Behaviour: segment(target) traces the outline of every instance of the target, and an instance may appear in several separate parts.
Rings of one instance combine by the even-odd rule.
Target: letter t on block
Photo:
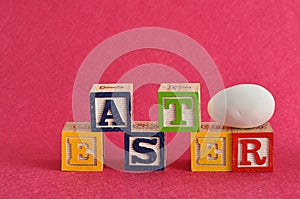
[[[233,129],[233,172],[254,172],[269,171],[273,171],[273,132],[271,127],[269,123],[260,126],[252,129]]]
[[[132,118],[131,113],[132,106],[132,102],[133,84],[94,84],[90,92],[90,109],[91,123],[92,131],[94,132],[98,131],[103,132],[108,132],[131,131],[131,122]]]
[[[198,132],[200,123],[200,83],[181,83],[179,84],[161,84],[158,93],[158,102],[159,106],[158,110],[159,116],[159,127],[160,131],[165,132]]]

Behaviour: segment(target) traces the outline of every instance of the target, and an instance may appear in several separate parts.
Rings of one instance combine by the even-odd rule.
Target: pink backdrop
[[[51,197],[109,197],[113,195],[117,197],[163,197],[206,196],[223,197],[224,195],[254,197],[299,197],[299,145],[298,118],[300,110],[299,104],[300,52],[300,5],[298,0],[266,1],[191,1],[187,4],[182,1],[90,1],[34,1],[0,1],[0,25],[1,103],[0,186],[1,198],[20,196],[28,198],[44,196]],[[190,151],[186,151],[181,158],[169,166],[165,172],[138,174],[126,173],[106,167],[102,173],[83,173],[61,172],[60,167],[61,130],[65,122],[73,120],[72,109],[72,90],[77,72],[81,64],[90,51],[101,42],[113,35],[129,29],[149,26],[168,28],[184,33],[203,45],[218,66],[226,87],[241,83],[256,83],[264,86],[272,92],[276,101],[276,111],[271,121],[275,133],[274,156],[274,173],[191,173],[190,168]],[[111,64],[101,82],[114,82],[129,68],[145,63],[156,62],[171,66],[189,76],[189,82],[202,82],[202,117],[205,122],[209,120],[206,108],[209,98],[208,91],[201,77],[190,70],[190,64],[173,54],[157,50],[143,50],[130,53],[121,57]],[[143,87],[135,91],[135,120],[146,120],[150,117],[145,112],[157,100],[156,91],[159,85],[152,84]],[[122,137],[113,140],[122,146]]]

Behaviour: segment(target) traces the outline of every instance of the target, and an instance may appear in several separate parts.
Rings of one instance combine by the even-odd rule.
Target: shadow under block
[[[269,171],[273,171],[273,131],[269,122],[265,124],[251,129],[233,129],[233,172],[254,172]]]
[[[131,112],[132,108],[132,104],[133,84],[94,84],[90,92],[90,111],[92,131],[95,132],[97,131],[102,132],[112,132],[127,131],[131,131],[131,125],[132,117]]]
[[[210,123],[202,122],[200,132],[191,133],[191,169],[193,172],[200,171],[232,171],[232,136],[231,129],[214,123]]]
[[[90,122],[67,122],[64,127],[62,133],[62,154],[61,171],[103,171],[103,133],[99,132],[91,132]]]
[[[132,132],[126,132],[124,140],[125,152],[125,158],[124,162],[125,166],[125,170],[132,171],[153,171],[164,170],[166,166],[165,143],[165,133],[158,131],[158,122],[147,122],[141,121],[139,122],[134,122],[133,125]]]
[[[159,127],[160,131],[165,132],[198,132],[200,124],[200,83],[181,83],[179,84],[161,84],[158,93],[158,101]]]

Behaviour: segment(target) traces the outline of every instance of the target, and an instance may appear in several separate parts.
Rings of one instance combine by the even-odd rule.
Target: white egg
[[[227,88],[221,91],[211,98],[208,104],[208,112],[212,119],[221,124],[232,127],[239,128],[252,128],[263,124],[267,122],[272,116],[274,112],[275,108],[275,101],[272,95],[268,90],[261,86],[253,84],[241,84],[231,87]]]

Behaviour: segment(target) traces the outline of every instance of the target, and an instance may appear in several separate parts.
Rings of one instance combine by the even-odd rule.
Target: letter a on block
[[[94,84],[90,92],[90,104],[91,126],[93,132],[97,131],[102,132],[117,132],[122,131],[129,132],[131,129],[131,116],[132,98],[133,88],[132,84]]]
[[[269,123],[265,124],[255,128],[249,129],[233,129],[233,136],[232,134],[233,140],[232,144],[233,146],[233,172],[254,172],[269,171],[273,171],[273,132],[271,127]]]
[[[107,120],[112,120],[112,125],[125,125],[125,124],[120,116],[119,112],[113,100],[106,100],[104,109],[102,114],[101,119],[99,123],[100,126],[108,126],[109,124]],[[111,112],[111,114],[110,115],[107,113]]]
[[[161,84],[158,93],[158,100],[159,108],[158,106],[159,120],[159,130],[163,132],[198,132],[200,123],[200,84],[194,83],[183,83],[181,84]]]

